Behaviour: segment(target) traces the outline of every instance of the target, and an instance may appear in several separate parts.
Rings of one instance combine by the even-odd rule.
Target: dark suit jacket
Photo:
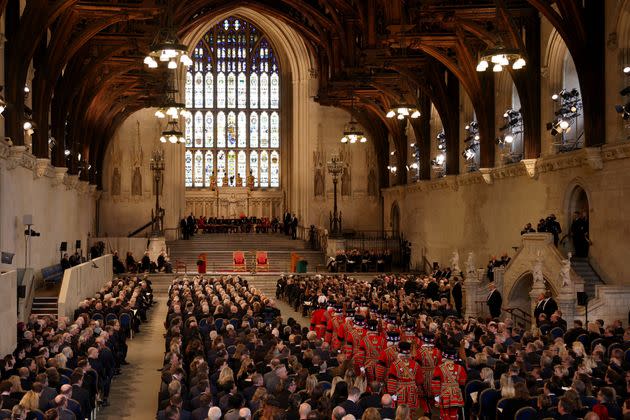
[[[52,400],[56,397],[57,393],[56,390],[50,387],[44,387],[40,395],[39,400],[39,407],[40,411],[44,412],[49,409],[53,407]]]
[[[396,415],[395,414],[396,410],[393,408],[380,408],[379,411],[383,419],[395,419]]]
[[[91,405],[89,392],[85,389],[76,385],[72,385],[72,398],[78,402],[81,406],[81,410],[85,417],[88,417],[93,407]]]
[[[339,405],[344,408],[346,414],[352,414],[355,418],[360,419],[363,413],[363,409],[356,403],[350,400],[346,400],[340,404]]]
[[[500,292],[496,289],[490,293],[487,299],[487,304],[489,308],[491,316],[495,318],[499,317],[501,313],[502,302],[502,298]]]
[[[1,397],[2,405],[2,409],[12,410],[13,406],[19,404],[19,400],[18,400],[14,398],[10,395],[2,395]]]
[[[192,420],[205,420],[207,416],[209,410],[211,406],[209,405],[205,405],[195,409],[192,413]]]
[[[456,282],[453,287],[452,290],[453,301],[454,301],[456,307],[459,308],[462,306],[462,301],[463,297],[462,288],[461,282]]]

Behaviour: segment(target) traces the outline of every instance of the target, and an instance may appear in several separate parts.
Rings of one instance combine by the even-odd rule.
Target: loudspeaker
[[[30,214],[25,214],[27,215],[23,215],[23,224],[26,225],[32,225],[33,223],[33,216]]]
[[[67,242],[61,242],[60,248],[60,252],[64,252],[67,251]]]
[[[24,285],[18,285],[17,288],[17,297],[22,299],[26,297],[26,286]]]
[[[80,249],[81,247],[81,240],[76,240],[75,247],[76,249]]]
[[[1,257],[0,262],[4,264],[12,264],[12,260],[14,256],[14,253],[6,252],[2,251],[4,252],[1,252]]]
[[[586,293],[587,292],[577,292],[577,304],[580,306],[586,306],[588,302],[588,297]]]

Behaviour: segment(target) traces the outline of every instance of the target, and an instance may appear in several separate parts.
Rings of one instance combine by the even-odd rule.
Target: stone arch
[[[534,265],[539,257],[542,261],[542,272],[545,284],[556,298],[565,318],[570,322],[576,316],[576,291],[584,291],[584,280],[577,275],[573,269],[570,270],[570,284],[563,288],[560,275],[563,265],[564,257],[554,245],[552,235],[548,233],[533,233],[522,236],[523,245],[513,258],[503,274],[503,278],[500,284],[500,289],[503,296],[507,297],[505,305],[510,306],[509,298],[518,294],[522,294],[523,280],[527,275],[531,276]],[[538,290],[544,290],[543,285],[536,285],[529,283]],[[530,288],[530,293],[538,294]],[[530,301],[532,296],[528,294]]]
[[[392,233],[395,235],[400,234],[400,208],[397,201],[394,201],[392,204],[390,216],[390,224],[392,229]]]
[[[297,31],[284,21],[272,18],[264,13],[247,7],[241,6],[222,12],[205,21],[182,37],[182,42],[192,49],[205,33],[221,20],[231,16],[239,16],[255,25],[266,34],[275,51],[280,62],[281,82],[281,101],[288,105],[282,107],[282,120],[287,122],[281,124],[283,142],[281,146],[281,166],[280,181],[286,197],[285,206],[292,209],[300,220],[310,224],[311,201],[314,192],[310,172],[304,168],[313,168],[313,163],[309,158],[314,147],[312,138],[310,105],[317,90],[316,61],[301,35]],[[181,71],[178,76],[182,87],[185,76],[185,71]]]
[[[570,228],[573,221],[574,212],[585,213],[586,218],[590,221],[593,211],[590,204],[592,203],[590,190],[587,188],[585,180],[581,178],[574,178],[568,185],[565,192],[564,203],[563,209],[565,213],[565,221],[566,231],[570,233]],[[574,247],[572,241],[567,241],[564,247],[565,251],[574,251]]]
[[[543,59],[544,67],[546,67],[547,76],[549,81],[548,85],[551,90],[555,92],[561,89],[563,85],[563,77],[566,54],[569,54],[568,49],[563,39],[556,29],[553,29],[549,37],[549,38]]]

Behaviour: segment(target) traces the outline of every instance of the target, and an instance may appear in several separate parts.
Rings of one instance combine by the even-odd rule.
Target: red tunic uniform
[[[458,419],[458,408],[464,406],[464,400],[460,386],[465,384],[467,376],[463,367],[450,360],[444,360],[444,362],[435,368],[432,384],[432,389],[435,395],[439,395],[440,419]]]
[[[412,346],[411,354],[412,358],[417,359],[417,351],[422,346],[422,342],[418,336],[414,332],[406,331],[401,332],[401,342],[410,342]]]
[[[417,350],[416,357],[416,361],[420,364],[424,377],[424,390],[427,394],[427,397],[432,397],[433,394],[432,389],[432,381],[436,367],[442,363],[442,354],[438,349],[431,345],[423,345]]]
[[[346,329],[345,342],[344,351],[347,357],[350,358],[354,357],[358,353],[360,344],[362,340],[366,333],[366,331],[363,327],[359,326],[353,324],[352,326]]]
[[[341,341],[338,334],[344,322],[344,318],[343,314],[339,313],[333,313],[328,320],[327,327],[327,331],[325,337],[325,341],[328,342],[333,350],[338,350],[341,346]]]
[[[396,405],[407,404],[412,410],[418,408],[420,403],[420,396],[418,392],[418,387],[423,383],[423,376],[419,365],[412,359],[408,357],[398,357],[389,368],[387,376],[387,389],[389,394],[397,396]]]
[[[377,368],[380,354],[386,347],[387,343],[385,338],[376,332],[368,332],[363,338],[360,344],[360,349],[354,360],[355,367],[355,371],[359,371],[362,366],[364,367],[368,382],[376,380],[377,374]]]
[[[380,353],[376,368],[376,380],[380,382],[384,382],[385,381],[388,370],[398,356],[398,353],[396,345],[392,345],[384,348]]]
[[[324,338],[326,332],[328,321],[328,314],[325,308],[321,308],[314,311],[311,318],[310,329],[316,332],[318,338]]]

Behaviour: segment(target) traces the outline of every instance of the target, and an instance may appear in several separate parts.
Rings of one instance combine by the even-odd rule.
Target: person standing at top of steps
[[[293,240],[297,239],[297,235],[298,219],[294,213],[291,222],[291,236]]]

